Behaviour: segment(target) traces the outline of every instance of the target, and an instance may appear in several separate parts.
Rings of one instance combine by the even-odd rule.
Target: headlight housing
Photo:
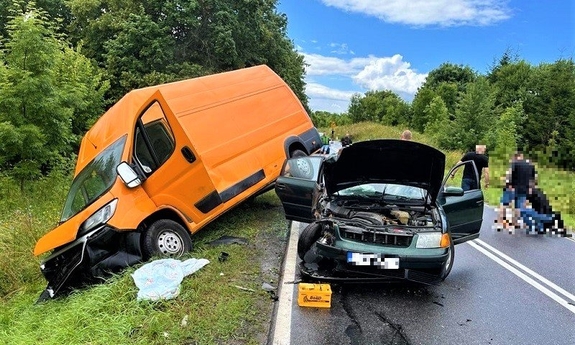
[[[430,232],[428,233],[419,233],[417,239],[416,248],[445,248],[449,247],[450,243],[449,235],[439,232]]]
[[[97,226],[103,224],[107,222],[111,219],[115,212],[118,201],[118,199],[115,199],[110,202],[91,215],[83,224],[77,236],[81,236],[88,232]]]

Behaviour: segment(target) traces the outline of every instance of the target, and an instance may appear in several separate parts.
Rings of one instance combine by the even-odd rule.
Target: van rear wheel
[[[142,248],[143,255],[146,260],[154,256],[169,257],[178,257],[187,252],[192,250],[192,243],[191,238],[187,230],[180,224],[172,220],[163,219],[155,222],[143,233]]]

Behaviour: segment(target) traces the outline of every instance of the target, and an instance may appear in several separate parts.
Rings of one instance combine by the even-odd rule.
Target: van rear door
[[[189,222],[200,223],[221,207],[222,201],[220,196],[211,180],[199,154],[198,154],[180,123],[159,91],[156,91],[145,104],[141,112],[134,130],[133,152],[132,156],[148,177],[142,185],[144,189],[158,207],[167,206],[173,207],[180,211]]]

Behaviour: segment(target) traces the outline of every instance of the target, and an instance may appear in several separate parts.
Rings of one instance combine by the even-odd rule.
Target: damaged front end
[[[50,299],[76,288],[96,281],[122,269],[142,261],[142,256],[139,245],[140,239],[140,233],[135,231],[120,231],[108,225],[103,225],[93,230],[67,245],[55,249],[51,255],[43,261],[40,267],[42,272],[49,284],[39,297],[38,302]]]
[[[395,207],[381,207],[375,212],[360,211],[345,207],[346,203],[338,202],[327,206],[322,219],[310,224],[302,233],[298,245],[298,253],[302,259],[299,266],[303,279],[336,282],[371,282],[408,281],[430,285],[438,284],[442,281],[441,272],[449,255],[448,248],[449,244],[439,243],[433,248],[423,248],[424,238],[432,236],[442,238],[442,226],[438,212],[429,209],[420,211],[408,208],[399,210]],[[353,208],[359,208],[355,203]],[[369,209],[374,209],[372,204]]]

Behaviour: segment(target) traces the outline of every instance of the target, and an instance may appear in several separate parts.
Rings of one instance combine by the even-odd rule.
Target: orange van
[[[40,299],[53,298],[63,287],[131,265],[154,256],[176,256],[192,249],[192,235],[215,218],[248,198],[271,188],[279,174],[286,157],[308,155],[322,146],[319,135],[302,105],[287,84],[266,65],[254,67],[131,91],[104,114],[84,136],[79,152],[73,180],[58,226],[38,240],[34,250],[36,256],[53,251],[41,264],[41,270],[49,284]]]

